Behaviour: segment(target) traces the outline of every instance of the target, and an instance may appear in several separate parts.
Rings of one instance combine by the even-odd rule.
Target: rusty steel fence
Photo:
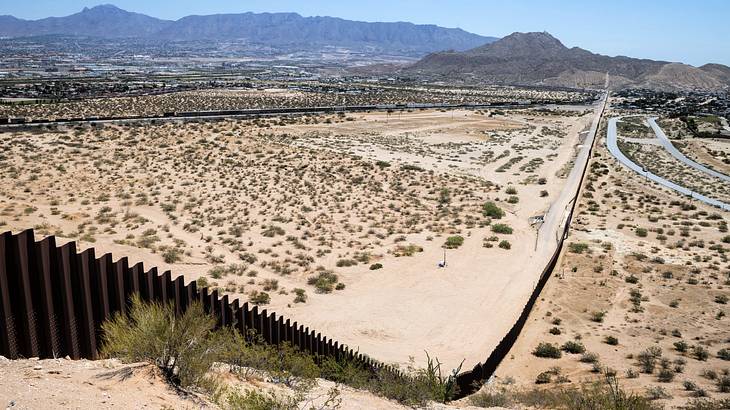
[[[173,279],[170,271],[158,272],[157,268],[145,269],[141,262],[130,266],[127,257],[114,261],[110,253],[97,257],[93,248],[78,253],[74,241],[58,247],[53,235],[36,242],[32,229],[16,234],[6,232],[0,235],[0,355],[10,358],[52,358],[68,356],[73,359],[98,359],[102,337],[101,324],[115,313],[127,313],[132,294],[139,294],[142,300],[171,304],[178,315],[194,302],[199,301],[206,311],[216,317],[218,326],[231,326],[244,335],[254,331],[266,343],[274,345],[288,343],[319,358],[327,357],[353,361],[373,371],[386,371],[404,377],[396,368],[382,364],[335,341],[310,328],[263,309],[218,295],[217,290],[199,289],[194,281],[186,284],[182,275]]]

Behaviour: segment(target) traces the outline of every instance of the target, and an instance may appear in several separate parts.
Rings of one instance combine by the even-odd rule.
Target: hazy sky
[[[486,0],[212,0],[116,0],[111,3],[126,10],[139,12],[160,18],[175,19],[191,14],[293,11],[306,16],[323,15],[366,21],[406,21],[461,28],[475,33],[500,37],[515,31],[548,31],[569,46],[578,46],[598,53],[684,62],[695,65],[714,62],[730,65],[730,0],[564,0],[560,1],[516,0],[506,1]],[[67,15],[100,3],[86,0],[0,0],[0,13],[28,19]]]

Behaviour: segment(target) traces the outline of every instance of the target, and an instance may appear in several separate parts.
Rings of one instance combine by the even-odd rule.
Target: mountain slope
[[[408,49],[416,51],[428,51],[452,49],[465,50],[495,39],[480,36],[458,29],[444,28],[432,25],[418,25],[403,22],[391,23],[372,23],[352,21],[330,17],[303,17],[295,13],[245,13],[204,16],[190,16],[180,19],[158,34],[162,38],[183,40],[202,39],[245,39],[250,41],[275,45],[310,44],[334,46],[360,46],[365,45],[398,49]]]
[[[175,21],[162,20],[136,13],[131,13],[110,5],[102,5],[65,17],[54,17],[33,21],[21,20],[11,16],[0,16],[0,36],[14,37],[51,34],[76,35],[111,38],[130,37],[142,37],[175,41],[204,40],[222,41],[229,40],[242,40],[267,46],[297,46],[310,49],[324,46],[369,48],[386,51],[399,51],[422,55],[430,52],[444,50],[467,50],[497,39],[476,35],[460,29],[446,28],[430,25],[418,25],[403,22],[389,23],[373,23],[353,21],[330,17],[303,17],[295,13],[263,13],[223,14],[204,16],[188,16]]]
[[[722,66],[716,65],[702,69],[682,64],[671,64],[667,62],[625,57],[610,57],[597,54],[577,47],[569,48],[548,33],[514,33],[502,39],[464,52],[442,52],[430,54],[404,71],[408,73],[436,77],[449,77],[460,76],[464,78],[502,84],[539,84],[576,87],[603,87],[605,80],[605,74],[609,72],[613,86],[641,85],[657,89],[716,89],[730,86],[730,82],[722,79]]]
[[[155,34],[172,22],[158,19],[137,13],[128,12],[111,5],[101,5],[91,8],[85,8],[80,12],[64,17],[51,17],[33,21],[23,20],[10,16],[0,16],[0,36],[14,37],[56,34],[114,38],[149,36]]]

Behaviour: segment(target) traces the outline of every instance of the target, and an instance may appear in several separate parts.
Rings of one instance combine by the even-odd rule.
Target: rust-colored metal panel
[[[154,288],[154,281],[157,276],[157,269],[158,268],[154,267],[145,272],[143,271],[141,275],[140,287],[140,291],[143,300],[152,302],[156,300]]]
[[[142,274],[144,270],[144,266],[142,262],[139,262],[127,270],[127,274],[125,278],[125,285],[128,287],[125,289],[127,302],[129,301],[133,294],[138,294],[142,298],[141,291]]]
[[[78,257],[80,265],[80,270],[74,282],[74,296],[76,299],[78,308],[77,315],[80,338],[81,352],[83,356],[94,360],[98,358],[96,339],[96,328],[94,316],[94,311],[91,286],[91,276],[95,275],[95,256],[93,247],[82,252]]]
[[[113,268],[112,255],[108,253],[95,260],[95,272],[91,273],[90,277],[92,293],[92,299],[94,306],[93,310],[97,341],[100,341],[102,336],[101,327],[104,322],[111,317],[112,312],[110,306],[109,287],[109,283],[113,278]]]
[[[0,354],[6,357],[13,359],[19,357],[19,350],[15,320],[12,309],[10,296],[11,292],[9,279],[9,275],[14,271],[13,267],[9,265],[9,258],[8,254],[9,248],[8,242],[12,233],[7,232],[0,235],[0,350]]]
[[[19,234],[12,237],[11,243],[13,247],[13,253],[16,261],[17,273],[15,285],[13,291],[18,297],[16,307],[19,310],[16,316],[19,320],[17,322],[22,340],[21,351],[25,357],[39,357],[41,352],[38,338],[37,319],[37,315],[35,303],[33,299],[33,291],[34,285],[31,281],[32,260],[35,256],[31,253],[34,249],[33,231],[24,231]]]
[[[168,270],[159,275],[154,278],[154,292],[157,300],[161,302],[166,304],[174,301],[171,297],[171,272]]]
[[[43,322],[40,323],[43,334],[43,357],[59,357],[63,353],[62,350],[59,332],[59,319],[56,313],[56,308],[53,295],[54,291],[53,277],[52,270],[56,268],[55,257],[55,238],[51,236],[44,239],[40,242],[36,243],[36,254],[39,258],[39,266],[38,277],[40,292],[41,310],[43,313]]]
[[[118,312],[121,314],[126,314],[127,310],[127,304],[126,279],[128,268],[128,262],[127,258],[123,258],[113,263],[113,276],[109,283],[109,290],[111,310]]]
[[[77,327],[76,311],[72,281],[73,272],[76,272],[76,257],[75,242],[70,242],[57,249],[57,259],[59,263],[58,276],[56,283],[59,290],[59,297],[62,307],[62,322],[61,331],[65,345],[65,349],[68,355],[73,359],[81,359],[81,349],[79,343],[79,335]]]
[[[185,293],[184,281],[183,277],[177,277],[172,283],[173,288],[172,297],[174,301],[176,315],[181,315],[183,308]]]

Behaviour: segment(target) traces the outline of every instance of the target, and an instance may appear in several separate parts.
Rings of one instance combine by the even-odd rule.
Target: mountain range
[[[38,20],[24,20],[9,16],[0,16],[0,37],[18,37],[48,35],[64,35],[119,39],[130,38],[168,42],[204,41],[217,42],[234,41],[282,50],[320,51],[328,47],[340,47],[355,51],[362,50],[372,54],[397,55],[421,58],[417,63],[404,66],[374,66],[370,69],[357,68],[359,72],[392,75],[400,74],[413,77],[485,83],[600,88],[604,86],[608,72],[612,88],[639,87],[670,91],[693,90],[730,90],[730,67],[718,64],[709,64],[699,67],[679,63],[617,56],[609,57],[576,47],[569,48],[547,32],[514,33],[501,39],[477,35],[457,28],[445,28],[433,25],[418,25],[406,22],[376,23],[353,21],[330,17],[303,17],[295,13],[253,13],[186,16],[173,22],[123,10],[111,5],[101,5],[64,17],[51,17]]]
[[[715,90],[730,88],[730,67],[717,64],[709,64],[699,67],[684,64],[633,58],[621,56],[611,57],[593,53],[577,47],[569,48],[547,32],[529,33],[514,33],[499,40],[462,52],[456,51],[436,52],[428,55],[416,63],[405,68],[401,72],[413,75],[445,79],[459,79],[500,84],[546,85],[574,87],[604,87],[608,72],[612,88],[638,87],[669,91],[690,90]]]
[[[112,5],[101,5],[64,17],[53,17],[36,20],[24,20],[9,16],[0,16],[0,37],[18,37],[56,34],[110,38],[144,38],[179,41],[200,40],[240,40],[268,46],[299,46],[308,48],[327,46],[377,49],[386,52],[398,52],[422,56],[430,52],[445,50],[467,50],[495,40],[497,38],[476,35],[457,28],[445,28],[433,25],[418,25],[406,22],[376,23],[353,21],[330,17],[304,17],[295,13],[253,13],[188,16],[175,21],[165,20],[123,10]]]

